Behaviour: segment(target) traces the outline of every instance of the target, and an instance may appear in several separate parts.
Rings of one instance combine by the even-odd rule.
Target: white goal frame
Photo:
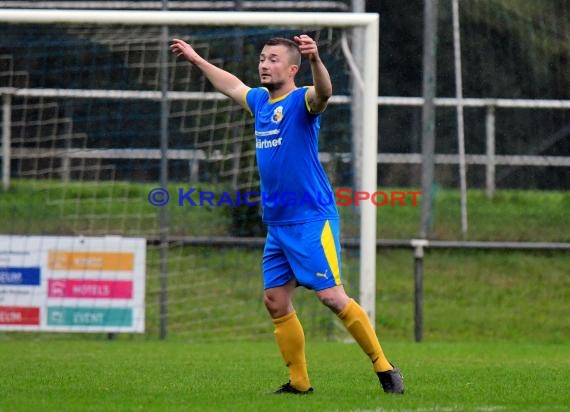
[[[216,26],[234,26],[295,27],[322,26],[338,28],[363,28],[363,64],[361,77],[365,86],[362,91],[360,121],[362,126],[361,169],[361,183],[357,190],[373,193],[377,191],[378,107],[379,15],[372,13],[345,13],[329,12],[325,13],[305,12],[228,12],[178,11],[87,10],[0,9],[0,22],[22,24],[69,24],[134,25],[173,26],[177,25]],[[376,207],[368,200],[360,205],[360,272],[359,276],[360,294],[360,303],[375,326],[376,272]]]

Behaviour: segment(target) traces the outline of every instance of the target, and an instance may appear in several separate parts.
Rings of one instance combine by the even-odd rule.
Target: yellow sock
[[[393,369],[383,352],[378,339],[370,322],[366,313],[357,302],[352,299],[349,302],[338,315],[348,330],[373,363],[374,372],[381,372]]]
[[[291,385],[297,389],[303,391],[309,390],[310,386],[305,356],[305,341],[304,332],[300,322],[295,311],[280,318],[273,319],[275,337],[283,358],[287,367],[289,368]]]

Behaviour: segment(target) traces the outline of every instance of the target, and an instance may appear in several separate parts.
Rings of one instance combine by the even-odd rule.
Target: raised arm
[[[298,44],[302,55],[306,56],[309,60],[312,73],[314,87],[310,88],[307,94],[308,102],[310,107],[313,112],[318,113],[324,111],[327,105],[328,101],[332,95],[332,84],[328,71],[320,58],[316,42],[308,35],[294,36],[294,41]]]
[[[234,75],[212,64],[203,58],[195,51],[191,45],[180,39],[173,39],[172,43],[170,47],[171,51],[179,56],[183,56],[185,59],[198,68],[219,92],[231,98],[242,107],[247,108],[244,97],[245,93],[249,88],[238,78]]]

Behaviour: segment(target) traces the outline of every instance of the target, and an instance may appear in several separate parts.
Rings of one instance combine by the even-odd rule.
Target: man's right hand
[[[196,51],[187,43],[183,40],[174,38],[170,47],[171,51],[178,56],[182,56],[191,63],[196,63],[200,57]]]

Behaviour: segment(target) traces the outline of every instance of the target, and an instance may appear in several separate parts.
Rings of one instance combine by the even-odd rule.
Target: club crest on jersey
[[[278,107],[274,109],[273,114],[271,118],[271,121],[274,123],[278,123],[282,120],[283,116],[283,106],[278,106]]]

